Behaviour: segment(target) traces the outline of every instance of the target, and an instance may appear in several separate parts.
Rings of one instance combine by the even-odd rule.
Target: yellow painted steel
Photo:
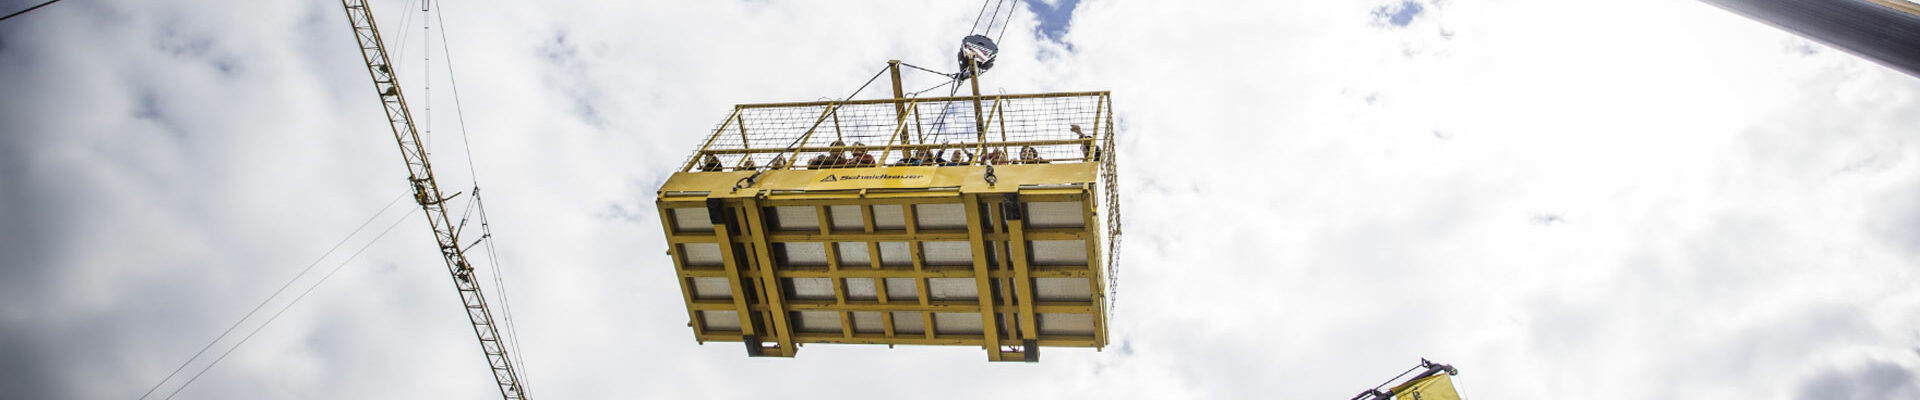
[[[1014,276],[1013,280],[1016,300],[1020,310],[1019,315],[1020,330],[1022,339],[1037,339],[1037,326],[1034,308],[1035,295],[1032,285],[1033,280],[1028,267],[1028,257],[1022,220],[1007,220],[1007,227],[1010,237],[1008,242],[1011,255],[1008,259],[1012,261],[1014,268]]]
[[[774,326],[773,331],[780,356],[791,357],[796,353],[797,349],[791,336],[792,332],[783,303],[785,297],[782,292],[773,268],[757,268],[762,294],[762,301],[769,305]],[[744,212],[752,238],[753,249],[758,266],[768,266],[773,264],[770,258],[771,246],[764,233],[766,226],[762,218],[756,199],[746,197],[743,201],[747,212]]]
[[[981,220],[981,211],[977,195],[962,195],[966,201],[964,205],[968,223],[968,230],[972,251],[973,269],[976,285],[976,297],[979,303],[980,323],[988,349],[989,359],[993,361],[1001,361],[1002,355],[995,346],[998,342],[998,329],[994,328],[996,314],[993,309],[992,297],[986,294],[992,293],[991,285],[993,281],[989,275],[986,251],[986,243],[982,237],[983,227],[971,222]]]
[[[1118,229],[1111,113],[1106,91],[1078,93],[955,97],[939,101],[978,104],[966,135],[980,141],[955,145],[926,143],[917,105],[934,99],[905,99],[741,105],[658,190],[657,208],[696,341],[748,342],[749,355],[792,357],[808,343],[973,346],[986,350],[989,361],[1037,361],[1040,347],[1105,347],[1112,257]],[[842,150],[833,146],[803,145],[821,128],[839,118],[838,110],[859,105],[889,105],[885,134],[876,167],[801,169],[800,156]],[[1034,126],[1034,106],[1019,101],[1051,101],[1081,97],[1100,108],[1072,120],[1092,134],[1072,137],[1009,130]],[[783,137],[769,133],[748,110],[800,108],[815,126]],[[981,150],[953,166],[891,166],[890,156],[959,147]],[[786,168],[743,168],[755,160],[741,157],[719,172],[701,165],[707,155],[734,157],[783,155]],[[1008,155],[1029,146],[1048,148],[1050,160],[989,164],[983,153],[998,149]],[[866,120],[855,118],[840,133],[857,140]],[[708,325],[711,312],[734,312],[739,321]],[[716,288],[723,282],[730,291],[723,299],[714,292],[695,293],[695,287]],[[921,143],[908,142],[919,132]]]
[[[822,170],[815,171],[810,183],[803,190],[813,191],[826,190],[899,189],[927,188],[932,184],[934,174],[940,167],[911,166],[913,167],[894,167]]]
[[[1451,375],[1445,373],[1441,373],[1424,378],[1413,380],[1391,389],[1394,399],[1399,400],[1461,400],[1452,382]]]
[[[734,307],[740,320],[739,323],[743,333],[750,335],[756,334],[755,325],[752,321],[752,313],[744,295],[747,291],[741,273],[743,269],[733,250],[733,242],[732,237],[726,224],[716,224],[713,238],[716,242],[731,290]]]
[[[676,272],[681,279],[677,279],[682,292],[684,301],[690,306],[688,310],[689,324],[694,330],[697,338],[705,336],[705,323],[702,316],[691,306],[695,301],[693,291],[690,286],[689,279],[693,277],[684,266],[684,255],[678,243],[670,243],[668,247],[668,253],[674,262]],[[662,227],[668,237],[675,237],[674,232],[676,228],[673,219],[663,219]],[[666,203],[662,202],[656,205],[661,215],[667,215]],[[717,276],[724,278],[725,274]]]

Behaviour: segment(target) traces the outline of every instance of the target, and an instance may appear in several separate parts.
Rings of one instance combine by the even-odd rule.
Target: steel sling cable
[[[988,25],[982,34],[991,34],[995,24],[999,19],[1000,10],[1004,4],[1005,0],[996,0],[992,18],[988,20]],[[983,5],[983,11],[984,9],[984,3]]]
[[[979,24],[980,20],[985,14],[986,1],[983,0],[980,11],[977,12],[976,19],[970,27],[969,35],[975,33],[979,28]]]
[[[754,174],[738,179],[732,189],[737,190],[753,185],[765,171],[772,169],[772,162],[768,166],[756,168]],[[841,101],[850,100],[861,92],[873,82],[892,68],[888,66],[880,69],[867,81],[852,93],[845,97]],[[783,154],[794,151],[806,137],[804,135],[795,139],[780,152]],[[815,121],[808,131],[816,129],[827,120],[823,117]],[[830,100],[827,107],[832,111],[828,114],[838,114],[838,108]],[[792,165],[798,165],[797,155],[795,160],[787,161]],[[697,151],[694,157],[698,158],[701,155]]]
[[[1006,16],[1006,20],[1001,23],[1001,32],[995,37],[994,41],[997,43],[1001,43],[1007,28],[1011,23],[1011,20],[1014,12],[1018,7],[1020,3],[1020,0],[1015,0],[1015,7],[1008,7],[1008,12]]]
[[[170,399],[177,395],[249,340],[299,302],[342,269],[401,223],[407,220],[415,212],[410,212],[401,218],[397,219],[377,236],[348,257],[313,284],[277,311],[262,324],[257,326],[232,347],[229,348],[185,382],[171,392],[165,399]]]
[[[883,68],[852,93],[842,99],[842,101],[851,100],[852,97],[856,96],[878,78],[887,72],[888,68]],[[796,138],[788,147],[782,151],[792,151],[799,143],[802,138]],[[819,127],[817,126],[825,120],[820,120],[815,122],[813,127],[809,130]]]
[[[167,382],[172,380],[176,375],[195,360],[199,359],[205,352],[225,338],[273,300],[277,298],[302,277],[316,267],[327,257],[387,211],[401,199],[406,197],[407,193],[403,192],[400,196],[396,197],[374,215],[370,217],[345,237],[336,243],[307,266],[233,324],[151,388],[139,398],[143,399],[151,395],[156,390]]]
[[[501,263],[496,251],[490,228],[490,223],[486,212],[483,198],[479,195],[478,186],[475,190],[474,202],[479,203],[482,237],[485,241],[489,262],[495,267],[494,278],[496,287],[501,294],[501,298],[506,325],[510,334],[509,346],[517,353],[522,355],[515,359],[519,365],[523,381],[523,386],[530,386],[530,376],[524,366],[526,357],[520,346],[520,340],[511,306],[510,296],[503,278],[504,269],[500,267]]]
[[[36,5],[20,11],[12,13],[0,18],[0,21],[13,18],[27,13],[57,2],[61,0],[52,0]]]
[[[907,63],[903,63],[905,62],[899,64],[922,71],[950,78],[956,74],[944,73],[936,71],[930,69]]]
[[[448,27],[444,20],[444,6],[437,0],[432,0],[437,8],[443,11],[432,15],[442,26],[440,34],[443,55],[446,61],[447,76],[453,95],[462,142],[473,190],[470,212],[477,207],[482,231],[482,239],[486,244],[496,288],[501,294],[500,300],[502,304],[503,318],[506,323],[508,344],[514,352],[522,355],[513,359],[523,378],[523,386],[530,386],[530,371],[524,365],[526,361],[525,353],[520,349],[520,340],[511,306],[510,296],[502,277],[505,272],[495,252],[489,221],[484,202],[481,198],[477,172],[473,159],[471,143],[464,118],[464,111],[451,56],[451,47],[447,35]],[[467,217],[463,216],[463,224]]]

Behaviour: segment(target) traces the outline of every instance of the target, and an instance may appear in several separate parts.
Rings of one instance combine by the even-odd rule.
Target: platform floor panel
[[[679,173],[663,186],[658,205],[696,338],[701,341],[745,342],[750,355],[793,356],[799,345],[809,343],[981,346],[994,361],[1035,360],[1041,347],[1104,347],[1106,319],[1101,224],[1091,164],[997,168],[1004,177],[997,186],[927,179],[925,187],[848,190],[783,191],[825,174],[815,171],[778,171],[751,191],[728,190],[741,178],[730,172]],[[930,175],[979,176],[982,167],[930,167]],[[832,170],[835,176],[884,175],[897,168]]]

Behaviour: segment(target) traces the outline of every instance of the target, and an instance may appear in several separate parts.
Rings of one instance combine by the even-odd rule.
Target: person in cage
[[[1007,164],[1007,159],[1005,154],[1002,150],[995,148],[997,149],[992,149],[987,152],[984,157],[986,163],[993,165],[1002,165]]]
[[[816,155],[809,160],[806,166],[807,169],[823,169],[832,167],[829,163],[829,158],[825,153]]]
[[[720,171],[723,167],[723,165],[717,156],[710,154],[704,156],[704,158],[702,163],[698,169],[702,172],[715,172]]]
[[[903,151],[904,156],[893,165],[895,166],[920,166],[926,164],[925,150],[911,150],[909,151]]]
[[[1050,162],[1046,159],[1041,157],[1037,149],[1030,145],[1028,146],[1023,146],[1020,152],[1019,164],[1046,164]]]
[[[842,141],[836,140],[830,144],[830,149],[825,158],[823,168],[838,168],[845,167],[849,161],[844,148],[846,144]]]
[[[1087,161],[1098,162],[1100,159],[1099,149],[1094,146],[1089,135],[1084,133],[1079,125],[1070,125],[1070,130],[1076,135],[1078,139],[1083,140],[1080,146],[1083,154],[1083,160]]]
[[[854,142],[853,157],[849,159],[850,167],[858,168],[865,167],[873,167],[877,165],[874,157],[868,153],[864,144],[860,142]]]
[[[757,166],[754,160],[749,156],[743,158],[742,164],[736,168],[736,171],[748,171],[755,170]]]
[[[784,169],[788,166],[788,162],[784,154],[780,154],[770,161],[767,168],[774,170],[780,170]]]
[[[937,166],[950,166],[955,164],[945,158],[946,152],[948,151],[943,145],[936,153],[924,153],[928,165]],[[921,151],[925,152],[928,150],[923,150]]]

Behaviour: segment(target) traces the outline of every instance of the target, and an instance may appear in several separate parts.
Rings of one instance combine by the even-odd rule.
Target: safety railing
[[[971,165],[1099,162],[1103,153],[1111,152],[1112,121],[1108,92],[1057,93],[756,104],[738,105],[685,162],[680,172],[771,170],[909,165]]]

